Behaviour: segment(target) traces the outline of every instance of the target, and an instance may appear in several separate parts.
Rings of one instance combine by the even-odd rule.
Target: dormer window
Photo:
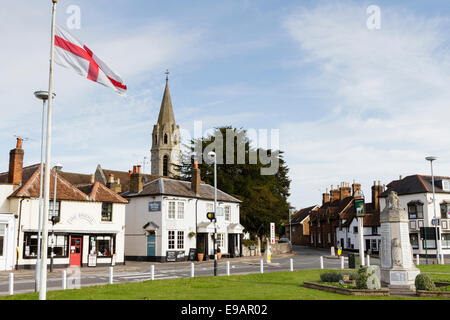
[[[419,201],[413,201],[408,203],[408,211],[409,219],[423,219],[423,203]]]
[[[443,191],[447,191],[450,192],[450,180],[442,180],[442,187]]]

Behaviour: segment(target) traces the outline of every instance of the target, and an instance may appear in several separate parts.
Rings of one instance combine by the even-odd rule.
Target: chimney
[[[330,202],[330,195],[328,191],[328,188],[327,188],[325,193],[323,193],[323,200],[322,205],[326,205],[325,204]]]
[[[191,185],[191,189],[196,195],[200,195],[200,181],[201,183],[200,174],[200,169],[198,169],[198,164],[196,160],[194,163],[194,167],[192,171]]]
[[[95,174],[91,174],[90,177],[90,183],[93,184],[95,183]]]
[[[339,200],[340,196],[340,192],[339,189],[333,189],[333,187],[332,185],[330,192],[331,198],[331,202],[336,201],[334,200]]]
[[[361,192],[361,184],[355,182],[355,181],[354,179],[352,186],[352,196],[356,195],[355,194],[355,193],[360,192]]]
[[[143,179],[142,175],[140,172],[140,166],[133,166],[133,170],[130,176],[130,192],[133,193],[139,193],[143,188]]]
[[[375,211],[379,211],[380,207],[379,202],[379,196],[383,191],[383,186],[382,186],[380,181],[374,181],[374,185],[372,187],[372,206]]]
[[[22,177],[23,163],[24,151],[22,148],[22,138],[17,138],[16,148],[11,150],[10,153],[9,169],[8,178],[8,183],[12,183],[15,187],[22,184]]]
[[[120,179],[115,180],[113,174],[110,174],[109,181],[106,186],[114,192],[119,193],[123,190],[122,189],[120,182]]]
[[[341,185],[340,190],[339,188],[340,194],[340,199],[341,201],[346,198],[351,196],[351,189],[349,184],[345,182],[342,182]]]

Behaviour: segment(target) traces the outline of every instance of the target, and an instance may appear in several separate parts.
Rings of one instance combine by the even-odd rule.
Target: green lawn
[[[214,277],[203,277],[182,279],[157,280],[144,282],[87,287],[79,289],[60,291],[48,291],[47,299],[60,300],[120,300],[124,299],[139,300],[149,299],[154,300],[242,300],[317,300],[388,299],[405,299],[396,297],[356,297],[340,295],[302,287],[303,281],[316,281],[320,279],[320,273],[327,270],[304,270],[292,272],[278,272],[272,273]],[[10,296],[2,296],[0,299],[11,300],[37,299],[39,294],[32,293]],[[430,266],[424,266],[420,268],[425,272],[439,272]],[[450,267],[439,269],[440,273],[449,273],[445,277],[450,277]]]
[[[449,264],[443,265],[432,264],[430,265],[419,265],[418,267],[421,271],[421,273],[426,274],[434,281],[449,282],[450,282],[450,266]]]

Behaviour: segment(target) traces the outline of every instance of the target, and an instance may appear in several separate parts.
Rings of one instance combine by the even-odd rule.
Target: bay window
[[[112,235],[97,235],[95,236],[90,236],[89,247],[89,253],[92,254],[97,254],[98,257],[111,257],[114,252],[114,236]]]

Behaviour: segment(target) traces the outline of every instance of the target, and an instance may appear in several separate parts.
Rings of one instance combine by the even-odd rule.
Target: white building
[[[199,253],[204,252],[206,257],[212,257],[214,253],[213,245],[214,223],[207,219],[207,212],[214,212],[214,187],[200,182],[200,169],[194,168],[192,182],[176,180],[168,178],[159,178],[150,182],[143,184],[139,167],[135,167],[131,176],[131,190],[121,195],[129,200],[126,208],[126,218],[125,251],[127,260],[162,261],[185,260],[189,258],[190,249],[197,249]],[[240,224],[239,210],[241,201],[217,189],[217,203],[218,207],[216,227],[217,231],[217,243],[222,255],[241,256],[241,236],[244,228]],[[195,260],[195,254],[191,258]]]
[[[427,255],[432,258],[436,258],[436,245],[438,245],[440,253],[448,257],[450,256],[450,177],[435,176],[435,192],[436,214],[434,210],[431,176],[423,175],[411,175],[399,180],[396,180],[387,185],[387,190],[380,197],[380,202],[381,210],[385,209],[387,197],[390,191],[394,191],[398,194],[402,207],[408,212],[409,218],[409,223],[410,241],[414,254]],[[441,226],[437,227],[440,241],[436,242],[436,237],[435,226],[431,223],[435,216],[439,221]]]
[[[124,263],[125,204],[128,202],[99,182],[77,186],[58,175],[57,180],[55,215],[59,221],[53,227],[50,221],[48,226],[49,234],[53,231],[54,237],[49,236],[48,251],[50,257],[52,242],[54,238],[53,247],[54,257],[53,262],[55,267],[80,266],[87,266],[90,259],[90,265],[104,265],[111,264],[113,256],[117,264]],[[23,167],[23,151],[20,138],[15,149],[11,150],[9,172],[0,173],[0,270],[9,270],[14,267],[21,268],[35,268],[37,255],[37,239],[39,208],[40,164]],[[53,213],[54,186],[55,174],[52,169],[50,179],[50,208]]]
[[[378,214],[366,214],[363,220],[364,244],[364,252],[369,250],[373,253],[378,253],[381,243],[380,227],[379,216]],[[342,225],[337,228],[336,232],[336,236],[339,244],[343,249],[350,250],[359,251],[358,224],[356,216],[353,216],[347,220],[342,220]]]

